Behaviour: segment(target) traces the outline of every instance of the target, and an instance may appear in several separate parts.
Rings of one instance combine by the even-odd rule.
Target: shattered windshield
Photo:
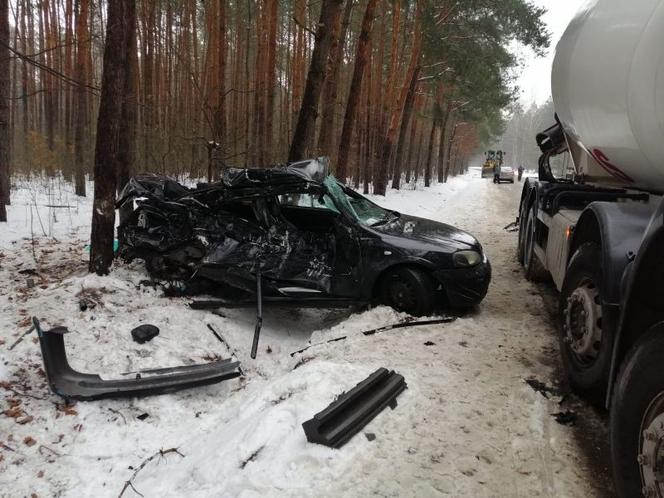
[[[332,176],[328,176],[323,183],[328,189],[328,191],[337,203],[360,223],[366,226],[374,227],[388,223],[398,218],[399,214],[397,212],[387,210],[375,204],[353,190],[345,188]]]
[[[322,195],[318,194],[302,193],[291,193],[289,194],[285,194],[278,196],[279,202],[282,206],[293,206],[310,208],[327,209],[339,213],[339,212],[330,196],[327,194]]]

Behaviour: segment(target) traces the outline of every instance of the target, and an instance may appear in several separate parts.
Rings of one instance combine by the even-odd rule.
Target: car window
[[[354,197],[346,193],[348,201],[360,222],[361,223],[368,226],[375,226],[389,218],[389,212],[365,198],[363,197]]]
[[[313,208],[330,210],[339,213],[338,209],[336,208],[332,199],[326,194],[322,196],[318,194],[300,193],[298,194],[284,194],[278,196],[280,205],[285,206],[292,206]]]

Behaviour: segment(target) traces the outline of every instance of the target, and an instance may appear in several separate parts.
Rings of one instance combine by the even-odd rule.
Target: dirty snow
[[[144,284],[148,276],[140,263],[117,264],[108,278],[86,274],[84,247],[89,229],[90,201],[65,193],[57,200],[48,197],[58,189],[42,181],[21,184],[9,214],[17,220],[0,229],[0,494],[4,496],[118,496],[137,467],[160,450],[178,449],[150,460],[132,482],[135,490],[146,496],[417,496],[522,497],[607,496],[607,475],[596,475],[572,428],[557,424],[551,415],[561,410],[560,398],[547,399],[524,382],[531,377],[553,386],[557,377],[556,338],[538,289],[524,280],[514,257],[515,235],[502,229],[513,220],[521,185],[494,185],[472,173],[435,187],[391,191],[386,198],[372,198],[386,207],[454,224],[475,234],[488,252],[495,272],[488,296],[478,309],[448,324],[401,329],[364,337],[361,331],[405,320],[405,316],[383,306],[368,310],[327,310],[266,309],[258,359],[248,358],[254,321],[253,310],[225,310],[220,314],[189,309],[185,299],[162,297],[160,291]],[[45,326],[64,325],[71,329],[65,340],[73,368],[112,377],[131,370],[206,361],[233,355],[242,361],[245,377],[210,386],[157,397],[77,403],[69,407],[48,391],[34,334],[9,351],[9,347],[28,327],[32,314],[43,319]],[[393,369],[405,376],[409,388],[399,396],[397,409],[384,411],[340,450],[307,443],[300,424],[379,367]],[[160,335],[142,346],[131,341],[130,330],[140,323],[153,323],[161,329]],[[289,352],[345,334],[348,340],[315,346],[291,358]],[[42,204],[72,206],[40,210],[44,230],[35,231],[35,210]],[[207,328],[208,323],[225,339],[222,345]],[[81,299],[93,307],[81,312]],[[139,496],[130,487],[123,496]],[[64,181],[60,191],[71,189]]]

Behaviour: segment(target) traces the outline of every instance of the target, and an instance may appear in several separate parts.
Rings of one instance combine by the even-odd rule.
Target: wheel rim
[[[411,311],[416,308],[417,303],[416,292],[412,285],[399,277],[397,277],[392,282],[389,289],[390,300],[394,308],[401,311]]]
[[[659,498],[664,497],[664,392],[657,395],[648,406],[642,420],[639,435],[639,452],[637,459],[639,465],[643,487],[642,492],[646,498]]]
[[[585,278],[567,299],[564,314],[564,339],[578,364],[583,367],[589,367],[593,365],[599,355],[602,338],[602,315],[601,300],[598,288],[591,280]]]

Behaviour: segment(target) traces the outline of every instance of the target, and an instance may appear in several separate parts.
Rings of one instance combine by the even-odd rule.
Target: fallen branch
[[[16,390],[8,383],[0,383],[0,387],[10,391],[19,396],[29,397],[30,398],[38,400],[44,400],[47,398],[37,396]]]
[[[178,448],[171,448],[166,450],[160,449],[160,450],[143,461],[140,466],[136,469],[130,478],[125,483],[118,497],[121,498],[126,490],[130,488],[137,494],[142,497],[145,496],[137,490],[133,485],[133,481],[137,475],[148,463],[156,458],[165,456],[170,453],[175,453],[180,456],[184,458],[183,454],[179,452]]]
[[[362,335],[367,336],[373,335],[377,333],[401,328],[421,326],[438,324],[449,323],[455,321],[457,317],[448,317],[440,319],[402,322],[377,328],[361,332]],[[347,339],[349,336],[341,336],[320,343],[312,344],[302,349],[289,353],[292,358],[295,354],[299,354],[311,348],[339,341]]]
[[[232,348],[226,340],[213,328],[211,324],[208,323],[207,326],[208,328],[214,335],[219,341],[220,343],[224,345],[229,353],[237,358],[238,358],[236,349]],[[241,375],[245,375],[240,365],[238,368],[241,374]]]
[[[115,414],[119,415],[123,420],[125,424],[125,426],[127,422],[125,416],[119,411],[109,407],[108,410]]]
[[[56,451],[45,445],[41,444],[39,446],[39,453],[43,455],[42,450],[42,449],[47,450],[56,456],[61,457],[62,455]]]
[[[10,351],[21,342],[23,341],[25,337],[29,334],[35,329],[34,325],[32,325],[29,330],[22,334],[8,349]]]

